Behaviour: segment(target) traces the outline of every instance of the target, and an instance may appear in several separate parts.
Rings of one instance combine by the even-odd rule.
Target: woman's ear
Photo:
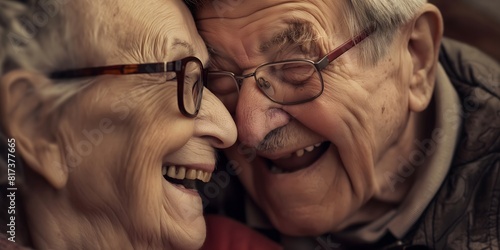
[[[48,86],[53,83],[46,76],[24,70],[13,70],[0,77],[0,114],[1,126],[10,137],[16,140],[16,151],[24,160],[28,168],[42,176],[47,182],[55,188],[59,189],[65,186],[68,178],[68,168],[61,156],[63,155],[55,139],[54,128],[51,127],[51,115],[46,112],[51,101],[46,98],[42,95],[40,90],[44,87]]]
[[[411,56],[413,68],[410,85],[409,106],[410,110],[416,112],[420,112],[426,109],[432,97],[436,76],[436,72],[441,41],[443,34],[443,23],[440,11],[433,4],[426,4],[415,18],[411,24],[406,27],[409,29],[408,49]]]

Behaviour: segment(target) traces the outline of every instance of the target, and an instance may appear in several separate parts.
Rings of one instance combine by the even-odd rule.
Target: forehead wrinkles
[[[208,6],[197,13],[197,21],[200,32],[207,42],[212,55],[227,60],[235,60],[231,64],[237,62],[247,65],[255,64],[253,57],[258,57],[269,48],[271,44],[276,45],[283,44],[289,41],[296,42],[315,40],[328,37],[336,34],[335,29],[341,18],[337,15],[341,12],[338,1],[327,0],[323,1],[297,1],[293,2],[274,1],[244,2],[233,11],[229,11],[226,16],[218,16],[213,7]],[[260,43],[269,40],[275,40],[266,44]],[[313,32],[306,32],[308,30]]]
[[[150,14],[150,18],[128,20],[128,22],[136,22],[133,26],[129,28],[127,34],[123,34],[118,43],[120,50],[126,54],[130,53],[130,55],[135,60],[141,62],[145,60],[156,61],[164,61],[170,52],[168,46],[170,36],[165,34],[173,28],[171,24],[169,24],[167,17],[156,14]]]
[[[288,17],[293,14],[300,18],[312,19],[316,20],[320,27],[329,28],[332,23],[338,22],[340,14],[342,14],[345,4],[345,0],[303,0],[299,1],[281,0],[254,0],[250,1],[241,1],[241,3],[235,6],[224,6],[224,9],[219,5],[220,1],[207,1],[204,5],[200,6],[196,13],[196,21],[203,23],[205,21],[214,21],[222,25],[229,27],[233,30],[239,30],[251,23],[263,19],[271,18],[276,21]]]
[[[118,63],[159,62],[176,60],[188,56],[199,54],[202,61],[207,59],[206,53],[202,53],[201,49],[193,49],[193,47],[200,48],[204,48],[201,43],[201,38],[193,36],[196,31],[194,27],[194,23],[187,23],[187,19],[182,18],[184,12],[177,6],[168,2],[158,2],[154,1],[146,5],[142,4],[124,4],[110,16],[109,36],[105,39],[114,39],[116,46],[113,56],[118,60],[122,60]]]

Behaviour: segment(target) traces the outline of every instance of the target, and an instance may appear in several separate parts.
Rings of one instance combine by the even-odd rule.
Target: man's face
[[[198,178],[207,180],[215,165],[215,147],[228,147],[236,139],[236,130],[229,114],[215,96],[205,89],[200,112],[196,118],[187,118],[180,113],[177,103],[177,80],[174,73],[97,77],[94,82],[66,105],[57,132],[66,160],[71,167],[67,186],[73,203],[95,228],[109,228],[103,235],[111,234],[113,243],[117,235],[125,236],[124,242],[129,240],[133,248],[174,249],[199,249],[205,237],[205,228],[200,197],[197,192],[169,182],[163,176],[175,165],[178,177],[184,166],[186,177],[193,174]],[[106,65],[175,61],[190,56],[195,56],[205,63],[209,59],[205,46],[195,27],[190,13],[181,1],[151,1],[140,5],[132,1],[120,1],[119,9],[100,4],[93,13],[107,13],[100,22],[98,32],[105,32],[95,41],[81,41],[99,54],[96,58],[105,58],[95,66]]]
[[[406,65],[412,59],[401,39],[398,35],[390,46],[389,53],[374,66],[363,66],[357,56],[363,52],[359,45],[340,57],[322,71],[325,87],[323,94],[311,102],[297,105],[280,105],[269,100],[258,88],[253,77],[245,79],[240,89],[237,105],[229,108],[238,127],[238,142],[225,152],[231,160],[235,160],[242,170],[240,179],[252,197],[278,229],[286,234],[299,235],[312,235],[340,230],[351,224],[364,222],[369,219],[371,210],[363,212],[369,205],[368,201],[389,190],[384,167],[386,163],[394,164],[388,157],[392,147],[396,145],[405,128],[408,118],[408,84],[411,73]],[[209,4],[197,13],[196,20],[200,34],[211,49],[213,70],[230,71],[238,75],[250,74],[262,63],[292,59],[306,59],[317,60],[349,39],[342,17],[343,1],[300,1],[269,0],[265,1],[240,1],[231,5]]]

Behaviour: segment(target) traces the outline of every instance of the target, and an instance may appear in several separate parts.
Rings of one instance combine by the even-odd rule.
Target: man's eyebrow
[[[300,45],[305,43],[309,43],[317,39],[317,35],[314,31],[312,23],[305,20],[295,18],[283,21],[287,24],[287,27],[281,31],[275,34],[268,40],[262,43],[259,47],[259,53],[267,53],[270,49],[278,47],[279,48],[286,45],[291,45],[296,44]]]

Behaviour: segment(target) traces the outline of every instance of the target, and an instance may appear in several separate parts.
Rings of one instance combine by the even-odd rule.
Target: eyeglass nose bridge
[[[251,73],[239,76],[234,76],[235,79],[238,86],[238,91],[240,90],[244,80],[247,78],[253,77],[255,76],[255,72],[254,72],[252,73]]]
[[[266,97],[275,102],[277,102],[270,96],[269,89],[273,90],[272,89],[270,83],[264,79],[257,79],[256,76],[256,70],[255,72],[243,75],[237,76],[238,75],[233,75],[237,85],[237,90],[238,94],[240,93],[243,82],[246,78],[254,77],[256,83],[258,88],[259,88]]]

